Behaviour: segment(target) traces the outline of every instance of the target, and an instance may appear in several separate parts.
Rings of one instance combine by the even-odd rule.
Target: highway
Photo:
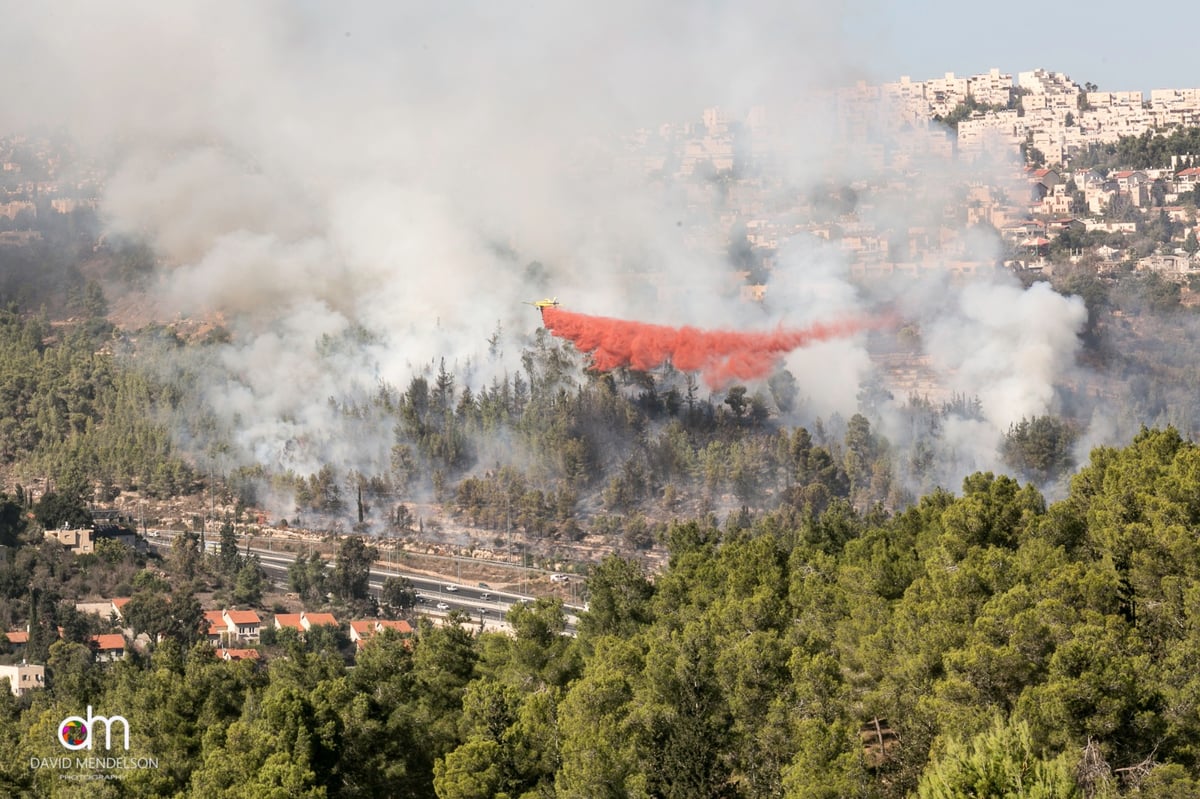
[[[428,616],[444,616],[456,610],[461,611],[474,621],[484,621],[490,626],[507,627],[504,618],[510,608],[518,602],[532,603],[536,597],[435,579],[427,575],[392,570],[377,563],[370,569],[369,584],[372,594],[378,598],[385,578],[400,577],[408,580],[417,596],[416,611]],[[288,568],[296,559],[296,554],[251,547],[250,552],[258,556],[261,565],[268,578],[278,586],[288,589]],[[154,531],[160,534],[145,539],[156,550],[169,550],[174,534],[168,531]],[[578,620],[574,612],[578,608],[564,607],[567,634],[574,636]],[[331,560],[325,567],[332,569],[334,564]]]

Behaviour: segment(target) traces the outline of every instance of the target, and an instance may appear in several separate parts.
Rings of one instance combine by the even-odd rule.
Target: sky
[[[1103,91],[1148,91],[1160,88],[1200,88],[1200,63],[1191,34],[1200,29],[1200,4],[1186,0],[1170,0],[1145,6],[1119,0],[1095,0],[1089,3],[1050,3],[1039,0],[1011,0],[997,5],[951,0],[912,0],[908,3],[850,4],[842,22],[847,39],[861,54],[865,80],[891,81],[908,74],[914,81],[940,77],[948,71],[963,76],[982,73],[993,67],[1010,74],[1041,68],[1067,74],[1078,83],[1093,82]]]

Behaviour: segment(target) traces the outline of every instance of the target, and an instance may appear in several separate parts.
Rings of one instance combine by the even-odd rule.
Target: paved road
[[[403,577],[411,583],[418,599],[417,611],[428,615],[443,616],[457,609],[465,613],[473,620],[484,620],[494,623],[502,623],[509,609],[518,602],[534,602],[536,597],[434,579],[424,574],[403,572],[384,567],[377,563],[370,571],[369,586],[375,596],[379,596],[384,580],[389,577]],[[252,548],[248,551],[257,555],[264,570],[272,582],[284,588],[288,585],[287,568],[297,559],[294,553]],[[157,550],[169,549],[173,536],[162,531],[159,536],[147,538],[149,544]],[[575,635],[578,620],[574,612],[579,608],[564,608],[567,634]],[[326,568],[334,566],[331,561]]]

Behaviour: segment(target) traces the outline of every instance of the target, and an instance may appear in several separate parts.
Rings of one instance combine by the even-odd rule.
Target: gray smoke
[[[888,298],[920,324],[931,364],[950,388],[982,398],[985,420],[947,426],[969,456],[943,476],[952,488],[972,464],[995,465],[997,439],[1015,419],[1054,410],[1054,382],[1073,362],[1083,306],[1040,288],[1025,291],[1007,280],[884,284],[868,298],[850,282],[847,257],[819,241],[798,237],[777,258],[767,317],[738,300],[723,253],[728,222],[671,185],[649,181],[622,142],[639,131],[653,141],[662,123],[698,120],[703,108],[722,105],[736,122],[757,106],[778,111],[761,136],[777,145],[775,198],[796,198],[825,183],[881,182],[833,123],[821,91],[864,77],[841,37],[842,26],[876,10],[864,3],[720,2],[462,4],[447,6],[373,2],[334,6],[277,1],[264,3],[124,2],[34,4],[6,9],[0,56],[8,80],[2,127],[45,125],[71,134],[110,170],[102,209],[110,232],[149,239],[163,259],[155,297],[161,317],[220,316],[232,339],[199,364],[197,407],[235,444],[224,465],[251,463],[308,474],[329,459],[367,473],[386,468],[391,431],[347,423],[346,405],[367,404],[383,385],[405,386],[412,374],[430,374],[443,357],[478,388],[509,369],[538,320],[520,301],[551,293],[575,310],[674,323],[758,326],[799,323],[856,311]],[[848,340],[793,353],[787,364],[801,380],[808,418],[853,413],[872,366],[862,342]],[[901,229],[924,222],[947,199],[931,189],[916,202],[905,192],[882,194],[862,216]],[[970,178],[971,169],[930,160],[917,161],[926,188]],[[973,242],[974,257],[994,260],[993,242]],[[716,230],[713,246],[696,247],[696,232]],[[902,136],[870,123],[868,137]]]

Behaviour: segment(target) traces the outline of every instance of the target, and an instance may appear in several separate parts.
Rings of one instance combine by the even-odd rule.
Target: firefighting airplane
[[[536,308],[540,311],[544,311],[546,308],[553,307],[558,307],[560,304],[556,297],[553,299],[545,299],[529,302],[523,302]]]

